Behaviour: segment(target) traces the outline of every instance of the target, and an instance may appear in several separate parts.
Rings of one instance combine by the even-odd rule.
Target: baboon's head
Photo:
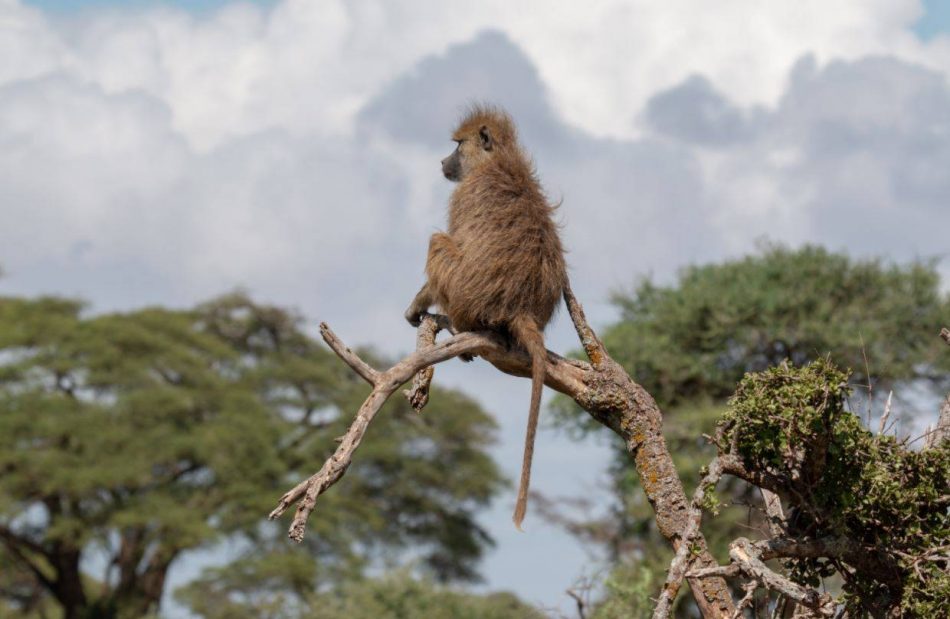
[[[517,145],[514,123],[507,113],[498,108],[485,106],[475,106],[461,121],[452,138],[457,144],[456,150],[442,161],[443,174],[448,180],[458,182],[470,173],[502,152]]]

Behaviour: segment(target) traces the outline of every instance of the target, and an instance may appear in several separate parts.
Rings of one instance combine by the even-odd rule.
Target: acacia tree
[[[40,615],[57,605],[65,617],[138,617],[158,609],[169,569],[184,552],[222,540],[250,540],[255,560],[241,563],[242,573],[263,575],[278,561],[283,569],[259,580],[281,590],[324,588],[358,575],[381,554],[411,547],[434,579],[475,579],[475,563],[492,540],[475,522],[474,515],[502,486],[501,475],[485,451],[494,439],[495,423],[468,398],[452,391],[440,391],[434,414],[421,418],[407,404],[393,403],[378,435],[367,441],[364,460],[352,469],[352,483],[329,500],[304,554],[274,543],[275,529],[260,517],[276,488],[320,460],[347,425],[341,415],[359,396],[360,384],[332,362],[332,354],[306,336],[296,315],[233,294],[189,311],[154,309],[95,316],[86,315],[80,302],[57,299],[0,298],[0,614]]]
[[[759,252],[731,261],[685,267],[672,285],[662,286],[646,279],[630,292],[616,293],[613,298],[621,317],[605,331],[604,340],[616,354],[616,359],[668,409],[700,399],[722,402],[731,396],[745,373],[761,371],[787,360],[799,366],[831,353],[838,365],[852,369],[852,382],[862,385],[873,384],[876,391],[884,394],[903,383],[920,380],[940,394],[950,387],[950,363],[933,336],[950,310],[950,297],[940,289],[940,278],[933,262],[915,262],[902,266],[874,258],[862,260],[808,245],[795,249],[767,245]]]

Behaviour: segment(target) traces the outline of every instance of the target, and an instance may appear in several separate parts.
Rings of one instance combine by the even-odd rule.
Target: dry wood
[[[780,537],[785,535],[787,526],[780,497],[776,494],[768,489],[760,488],[760,492],[762,496],[768,521],[770,532],[773,537]]]
[[[749,581],[742,586],[745,594],[736,606],[736,609],[732,619],[742,619],[744,609],[751,605],[754,600],[754,594],[758,587],[758,583],[755,581]]]
[[[434,366],[427,366],[414,375],[411,388],[402,392],[416,412],[421,412],[428,402],[429,398],[429,391],[434,374]],[[438,322],[433,316],[426,316],[418,326],[416,345],[417,350],[425,349],[434,345],[436,336],[441,327]]]
[[[693,544],[693,540],[699,532],[703,513],[702,505],[707,492],[715,488],[721,478],[723,472],[718,456],[708,465],[708,471],[695,490],[689,511],[687,525],[680,538],[676,552],[668,570],[668,575],[654,610],[653,619],[665,619],[669,617],[672,610],[672,605],[681,584],[691,564]]]
[[[835,613],[835,605],[830,595],[826,594],[820,594],[814,590],[797,584],[785,577],[774,572],[764,564],[762,555],[757,547],[746,538],[738,538],[730,544],[730,557],[739,568],[743,574],[755,580],[763,586],[771,590],[777,591],[799,604],[813,611],[819,617],[832,617]]]
[[[587,321],[582,308],[568,287],[563,295],[579,337],[590,362],[568,359],[548,351],[545,385],[570,397],[594,418],[620,436],[633,459],[645,493],[655,512],[658,530],[676,548],[690,522],[689,505],[661,431],[662,415],[653,398],[611,358]],[[355,371],[374,386],[335,452],[318,472],[286,493],[269,517],[277,518],[290,506],[300,501],[288,535],[297,542],[303,538],[305,525],[318,497],[343,476],[368,426],[388,397],[421,370],[464,353],[479,355],[505,373],[522,377],[531,376],[531,360],[524,350],[510,347],[504,337],[488,332],[462,332],[445,341],[417,350],[383,373],[372,369],[347,347],[323,324],[320,332],[333,350]],[[725,580],[720,576],[688,577],[688,582],[704,618],[728,618],[734,614],[735,607]],[[690,562],[697,570],[718,565],[708,551],[704,537],[698,531],[691,542],[696,554]]]

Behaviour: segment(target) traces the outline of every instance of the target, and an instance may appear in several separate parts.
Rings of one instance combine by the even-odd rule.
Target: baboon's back
[[[489,164],[461,182],[453,195],[450,207],[448,232],[458,244],[461,254],[452,277],[444,278],[445,284],[435,291],[439,303],[457,328],[464,330],[483,328],[506,328],[513,317],[527,315],[535,319],[539,329],[544,329],[558,305],[566,279],[563,249],[552,217],[554,208],[549,205],[529,164],[521,150],[514,146],[509,152],[498,153]]]

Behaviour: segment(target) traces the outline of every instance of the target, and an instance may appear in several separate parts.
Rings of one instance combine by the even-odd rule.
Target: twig
[[[886,425],[887,420],[891,412],[891,406],[892,402],[893,390],[891,390],[887,398],[885,405],[884,411],[880,420],[879,426],[879,430],[878,434],[883,435],[885,431]]]
[[[823,617],[832,617],[835,612],[835,605],[829,594],[820,594],[815,590],[801,586],[769,569],[761,559],[755,546],[747,538],[739,538],[730,544],[730,556],[744,574],[756,580],[763,586],[772,590],[778,591],[797,603],[807,607]]]
[[[563,295],[568,311],[587,356],[595,368],[599,368],[609,357],[603,344],[588,323],[582,307],[574,295],[569,285],[564,288]]]
[[[948,394],[941,407],[939,416],[936,425],[927,431],[925,443],[925,448],[929,449],[937,446],[944,440],[950,439],[950,394]]]
[[[572,589],[566,590],[566,594],[575,600],[579,619],[586,619],[585,607],[585,603],[581,596]]]
[[[758,587],[758,583],[754,580],[746,583],[742,586],[745,594],[736,606],[735,612],[732,619],[741,619],[744,609],[752,604],[755,592]]]
[[[331,331],[326,323],[320,323],[320,333],[324,340],[333,351],[350,367],[360,376],[371,385],[375,385],[378,380],[379,372],[370,366],[348,347]]]
[[[416,412],[421,412],[428,402],[429,396],[429,391],[434,374],[434,366],[427,366],[414,375],[411,388],[403,391],[405,397]],[[435,316],[427,314],[423,318],[417,331],[416,347],[419,351],[434,345],[436,336],[441,327]]]
[[[690,565],[691,552],[693,539],[700,530],[703,510],[702,505],[707,492],[716,487],[723,473],[719,457],[715,457],[708,467],[708,471],[695,490],[689,511],[687,525],[683,531],[674,557],[670,565],[667,578],[653,612],[653,619],[665,619],[669,617],[672,610],[672,604]]]

